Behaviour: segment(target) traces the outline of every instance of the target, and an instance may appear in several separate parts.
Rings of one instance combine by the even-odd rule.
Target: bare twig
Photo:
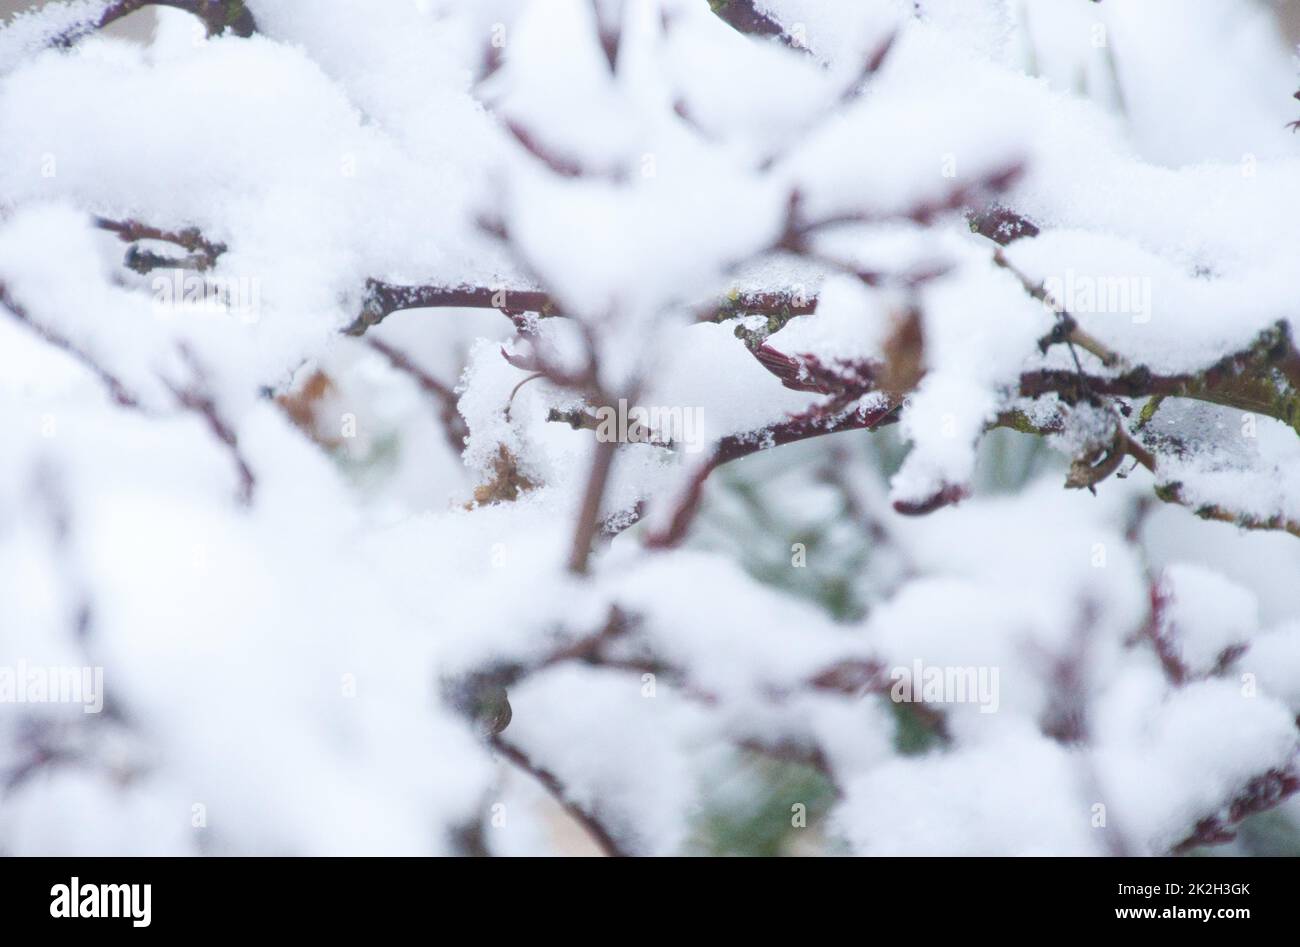
[[[1226,843],[1236,839],[1235,826],[1248,816],[1271,809],[1300,791],[1300,776],[1292,765],[1282,769],[1272,769],[1250,781],[1217,812],[1199,821],[1190,835],[1173,847],[1173,854],[1184,854],[1196,847]]]
[[[367,342],[370,347],[386,358],[394,369],[412,378],[423,392],[439,405],[439,417],[449,445],[457,455],[464,449],[468,428],[463,417],[459,413],[458,400],[453,389],[439,381],[413,361],[406,353],[372,336],[367,336]]]
[[[194,380],[190,386],[180,386],[169,381],[165,382],[181,406],[201,417],[217,440],[226,447],[236,468],[239,481],[238,500],[244,505],[251,505],[256,483],[255,478],[239,447],[237,436],[233,428],[221,414],[206,384],[206,375],[197,359],[187,346],[180,345],[181,355],[193,372]]]
[[[1082,368],[1072,347],[1077,346],[1094,355],[1107,367],[1120,367],[1124,365],[1124,358],[1081,328],[1076,320],[1059,301],[1052,297],[1043,283],[1036,283],[1011,263],[1000,249],[993,254],[994,263],[1014,275],[1028,294],[1056,314],[1057,323],[1052,331],[1039,340],[1039,347],[1044,353],[1051,345],[1063,342],[1070,346],[1078,369],[1082,373]]]
[[[571,817],[582,826],[604,855],[611,857],[628,857],[631,853],[625,850],[601,821],[599,817],[574,801],[569,794],[562,781],[551,771],[537,764],[520,748],[498,734],[489,736],[490,745],[514,766],[532,776],[564,810]]]
[[[591,466],[579,511],[577,524],[568,563],[568,570],[575,575],[586,575],[592,543],[600,526],[599,510],[612,468],[618,444],[614,441],[597,439],[593,449]]]
[[[534,289],[519,289],[502,287],[419,285],[404,286],[376,280],[368,280],[361,313],[343,332],[356,337],[394,312],[407,309],[452,308],[495,309],[513,318],[526,313],[534,313],[544,317],[560,315],[560,308],[547,293]]]
[[[122,242],[134,244],[144,240],[152,240],[174,244],[189,252],[190,256],[184,259],[176,260],[141,250],[134,246],[128,251],[125,262],[128,267],[140,273],[146,273],[157,267],[179,267],[193,269],[201,272],[210,269],[227,248],[223,243],[208,241],[197,228],[187,228],[180,230],[167,230],[142,223],[135,220],[116,220],[97,216],[92,219],[97,228],[116,234]]]
[[[102,365],[85,350],[80,348],[66,336],[31,319],[25,309],[14,300],[3,283],[0,283],[0,306],[25,327],[51,345],[65,352],[93,374],[104,386],[116,405],[140,410],[141,405],[138,399],[118,377]]]
[[[871,430],[895,422],[901,403],[885,400],[878,406],[868,409],[854,408],[839,415],[826,415],[816,410],[769,427],[720,439],[707,459],[697,467],[667,518],[666,525],[646,538],[647,547],[662,549],[677,547],[683,541],[698,511],[707,478],[719,466],[759,451],[807,439],[850,430]]]
[[[733,272],[752,260],[782,251],[821,262],[830,268],[851,273],[869,285],[882,285],[891,279],[884,274],[866,272],[828,256],[819,255],[811,243],[819,231],[844,225],[882,223],[904,220],[926,223],[943,214],[966,209],[1008,189],[1020,176],[1023,168],[1017,163],[995,170],[974,182],[959,185],[939,197],[927,199],[893,214],[853,209],[814,220],[803,219],[801,196],[796,192],[790,196],[785,224],[774,242],[728,266]],[[516,288],[463,285],[400,285],[370,278],[367,282],[360,314],[342,331],[359,336],[394,312],[409,309],[438,308],[497,309],[517,322],[519,317],[530,312],[544,318],[565,315],[563,307],[545,291],[532,287]],[[739,290],[697,311],[698,321],[715,321],[750,314],[788,318],[816,311],[817,297],[793,290]],[[933,278],[937,272],[923,271],[896,277],[898,284],[909,287]],[[510,233],[500,222],[484,221],[485,230],[508,246]],[[572,176],[576,168],[566,166],[551,168],[559,176]],[[534,152],[543,161],[551,165],[561,159]]]

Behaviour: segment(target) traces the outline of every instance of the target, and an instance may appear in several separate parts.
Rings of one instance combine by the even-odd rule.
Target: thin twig
[[[468,430],[465,420],[459,413],[458,400],[453,389],[438,380],[417,364],[404,352],[373,336],[367,336],[368,346],[385,357],[394,369],[411,377],[423,392],[439,405],[439,416],[448,443],[458,455],[464,448]]]
[[[612,469],[618,444],[615,440],[596,440],[594,447],[591,466],[579,511],[567,569],[575,575],[586,575],[593,540],[600,527],[599,510]]]
[[[0,282],[0,306],[20,323],[49,344],[63,351],[96,376],[106,389],[114,403],[120,406],[135,409],[141,409],[141,405],[135,394],[130,391],[123,381],[102,365],[85,350],[80,348],[66,336],[31,319],[25,309],[12,298],[4,284]]]
[[[193,385],[184,387],[165,380],[166,384],[181,406],[201,417],[213,435],[228,451],[237,471],[239,484],[237,496],[242,505],[250,505],[254,495],[256,479],[240,448],[235,430],[220,412],[214,398],[207,388],[205,372],[188,346],[180,345],[180,354],[189,366],[194,376]]]
[[[1064,342],[1069,347],[1078,372],[1082,374],[1083,370],[1074,347],[1082,348],[1097,357],[1105,367],[1124,367],[1125,361],[1120,355],[1085,331],[1059,301],[1053,298],[1043,283],[1036,283],[1011,263],[1000,248],[993,255],[994,263],[1014,275],[1027,293],[1057,315],[1057,325],[1052,332],[1040,339],[1039,346],[1044,352],[1053,344]]]
[[[854,408],[838,416],[828,416],[814,411],[756,431],[724,437],[718,441],[708,458],[697,467],[667,518],[665,527],[646,536],[646,544],[649,548],[662,549],[675,548],[684,540],[698,512],[707,479],[717,467],[760,451],[807,439],[850,430],[871,430],[896,422],[901,403],[887,401],[871,409]]]
[[[1184,854],[1196,847],[1226,843],[1236,839],[1235,826],[1248,816],[1272,809],[1300,791],[1300,776],[1292,765],[1281,769],[1272,769],[1252,779],[1217,812],[1199,821],[1192,832],[1172,849],[1173,854]]]
[[[570,816],[582,826],[604,855],[611,857],[627,857],[632,853],[626,852],[596,815],[572,800],[562,781],[551,771],[537,764],[521,749],[498,734],[494,734],[488,738],[490,745],[514,766],[532,776]]]
[[[188,251],[191,256],[182,260],[173,260],[132,247],[126,258],[126,265],[137,272],[146,273],[155,268],[167,266],[193,269],[201,272],[210,269],[227,249],[225,244],[208,240],[197,227],[178,230],[168,230],[143,223],[133,219],[117,220],[96,216],[91,220],[97,228],[116,234],[122,242],[134,244],[144,240],[152,240],[170,243]]]

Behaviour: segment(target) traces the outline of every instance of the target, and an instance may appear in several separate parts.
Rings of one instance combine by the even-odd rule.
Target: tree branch
[[[532,776],[564,810],[571,817],[582,826],[604,855],[611,857],[628,857],[631,853],[625,851],[598,817],[572,800],[561,780],[549,770],[536,764],[524,751],[498,734],[493,734],[489,739],[490,745],[514,766]]]
[[[792,48],[799,48],[783,26],[769,15],[756,8],[755,0],[709,0],[710,9],[720,19],[738,32],[748,35],[776,38],[785,45]]]
[[[567,567],[570,573],[584,576],[587,572],[592,543],[600,527],[599,510],[612,469],[618,445],[617,441],[597,439],[594,446],[591,466],[579,511],[577,524]]]
[[[132,244],[145,240],[154,240],[174,244],[189,252],[190,256],[183,260],[173,260],[140,250],[133,246],[127,253],[125,265],[142,274],[161,266],[179,267],[205,271],[211,268],[227,248],[225,244],[207,240],[197,228],[187,228],[175,231],[164,230],[132,219],[115,220],[97,216],[92,219],[95,227],[116,234],[122,242]]]
[[[244,506],[252,501],[255,479],[239,448],[235,432],[220,414],[212,397],[201,384],[203,373],[188,347],[181,346],[181,355],[195,372],[196,386],[182,387],[164,379],[164,383],[182,407],[201,416],[213,434],[231,452],[239,477],[239,500]],[[4,284],[0,282],[0,308],[7,312],[17,321],[46,342],[68,354],[89,371],[105,386],[113,402],[119,406],[148,414],[147,409],[119,378],[64,335],[31,319],[25,310],[12,298]]]
[[[1207,520],[1230,523],[1240,528],[1253,531],[1283,531],[1300,538],[1300,521],[1290,519],[1281,514],[1265,517],[1233,511],[1217,504],[1196,504],[1186,498],[1182,483],[1175,481],[1157,485],[1155,492],[1158,498],[1165,502],[1187,507],[1198,517]]]
[[[194,383],[188,387],[181,387],[169,381],[165,382],[181,406],[201,417],[217,440],[226,447],[236,468],[239,482],[238,498],[241,504],[246,506],[252,503],[256,481],[253,473],[241,451],[236,433],[220,412],[205,383],[205,372],[188,346],[180,345],[180,352],[182,357],[190,367],[194,375]]]
[[[1020,396],[1034,399],[1053,392],[1072,402],[1087,400],[1087,394],[1122,396],[1132,398],[1157,396],[1188,398],[1267,416],[1283,422],[1300,433],[1300,355],[1292,342],[1289,324],[1280,321],[1260,334],[1248,348],[1226,356],[1205,369],[1195,372],[1164,375],[1155,374],[1142,365],[1115,375],[1102,376],[1055,370],[1030,371],[1021,375],[1018,387]]]
[[[1125,364],[1122,357],[1082,329],[1076,320],[1059,301],[1052,297],[1043,283],[1035,283],[1009,261],[1000,248],[994,254],[994,263],[1014,275],[1028,294],[1053,312],[1058,321],[1052,332],[1039,339],[1039,349],[1045,353],[1051,345],[1063,342],[1072,347],[1077,346],[1094,355],[1107,367],[1116,367]]]
[[[120,19],[151,5],[167,6],[191,13],[204,23],[208,36],[214,36],[229,30],[237,36],[250,37],[257,31],[253,16],[242,0],[100,0],[97,4],[89,8],[83,17],[49,40],[49,46],[67,47]]]
[[[122,407],[142,409],[139,400],[118,377],[100,364],[87,352],[76,345],[66,336],[31,319],[25,309],[12,298],[4,284],[0,282],[0,306],[21,324],[48,343],[68,354],[97,378],[107,390],[113,402]]]
[[[413,361],[407,354],[374,337],[366,337],[368,346],[385,357],[394,369],[412,378],[423,392],[439,405],[439,416],[448,443],[457,455],[465,448],[465,439],[468,435],[468,428],[463,417],[459,414],[458,400],[453,389],[439,381]]]
[[[1281,769],[1272,769],[1248,782],[1220,811],[1199,821],[1191,834],[1172,848],[1172,854],[1185,854],[1196,847],[1230,842],[1236,838],[1235,826],[1248,816],[1272,809],[1300,790],[1300,776],[1292,766]]]
[[[718,441],[709,457],[695,471],[667,519],[667,526],[646,536],[646,545],[651,548],[664,549],[676,547],[684,540],[699,509],[705,484],[710,474],[721,465],[763,450],[820,436],[852,430],[872,430],[896,422],[901,404],[887,399],[880,405],[869,409],[859,406],[835,416],[828,416],[816,410],[791,418],[784,422],[754,431],[724,437]]]

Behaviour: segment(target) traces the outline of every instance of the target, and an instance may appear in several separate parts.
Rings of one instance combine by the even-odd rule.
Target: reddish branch
[[[1168,681],[1175,686],[1181,686],[1197,677],[1181,656],[1177,641],[1178,629],[1169,616],[1170,592],[1166,586],[1158,582],[1152,582],[1150,589],[1151,610],[1142,633],[1151,641]],[[1217,655],[1214,666],[1199,677],[1222,675],[1246,650],[1246,645],[1241,643],[1227,646]]]
[[[561,155],[540,140],[538,136],[517,121],[506,120],[504,124],[509,133],[524,150],[543,164],[554,175],[564,178],[584,178],[598,176],[595,172],[571,158]],[[599,176],[618,178],[613,173]]]
[[[884,213],[869,209],[849,209],[813,218],[804,214],[802,194],[795,190],[789,197],[785,228],[771,249],[801,255],[809,253],[811,239],[819,233],[839,226],[908,221],[927,226],[943,215],[960,211],[969,211],[1010,190],[1023,176],[1024,166],[1017,162],[996,169],[972,181],[957,184],[938,197],[928,198],[900,211]]]
[[[369,337],[367,341],[370,347],[385,357],[394,369],[412,378],[423,392],[438,405],[440,418],[449,446],[458,454],[464,449],[468,428],[458,409],[458,401],[454,390],[438,380],[417,364],[404,352],[374,337]]]
[[[1100,403],[1099,398],[1192,398],[1273,417],[1300,431],[1300,359],[1286,323],[1277,323],[1245,350],[1229,355],[1202,371],[1160,375],[1140,366],[1106,375],[1087,375],[1075,354],[1075,371],[1039,370],[1021,374],[1015,393],[1031,400],[1055,394],[1064,404]],[[763,335],[751,333],[747,343],[759,362],[787,387],[829,396],[817,410],[761,433],[722,441],[716,454],[698,470],[665,530],[652,536],[652,545],[676,545],[693,515],[709,472],[729,458],[781,443],[871,424],[854,418],[853,403],[873,390],[885,393],[892,402],[889,416],[920,378],[918,371],[899,372],[892,356],[882,364],[824,363],[810,355],[787,355],[765,343]],[[776,240],[756,255],[786,251],[854,274],[870,285],[878,285],[882,277],[824,257],[813,246],[816,234],[839,225],[863,224],[902,217],[925,225],[941,215],[983,204],[988,209],[970,212],[971,228],[1003,244],[1036,232],[1033,224],[1004,209],[992,208],[986,201],[1008,190],[1021,175],[1020,165],[1010,165],[894,215],[849,210],[812,220],[805,216],[799,192],[790,195],[785,222]],[[394,311],[412,308],[457,307],[499,309],[525,330],[524,314],[560,316],[563,309],[543,290],[469,286],[404,286],[369,280],[361,313],[345,331],[358,336]],[[749,314],[764,315],[778,327],[790,318],[815,312],[818,299],[797,292],[739,292],[699,312],[699,319],[714,321]],[[1076,462],[1068,485],[1091,487],[1117,470],[1128,455],[1154,471],[1156,458],[1117,422],[1115,442]],[[599,528],[598,512],[616,447],[597,445],[569,568],[585,572],[592,539]],[[225,249],[192,230],[168,231],[134,222],[98,221],[98,225],[131,242],[148,239],[172,242],[209,264]],[[1056,328],[1039,342],[1042,348],[1061,342],[1094,353],[1106,368],[1124,369],[1124,359],[1085,332],[1068,313],[1060,313]],[[1282,517],[1252,518],[1210,504],[1195,509],[1204,518],[1233,522],[1251,529],[1281,529],[1300,535],[1300,524]],[[514,364],[574,390],[591,389],[595,376],[592,370],[577,374],[507,356]],[[900,508],[916,515],[955,502],[965,495],[961,485],[949,485],[928,499]],[[994,261],[1016,274],[1030,295],[1047,303],[1047,292],[1017,271],[1000,252]],[[1180,484],[1168,483],[1157,489],[1162,500],[1188,505]],[[448,410],[450,398],[444,387],[417,375],[417,381]],[[377,344],[396,367],[409,372],[408,359]],[[500,226],[496,235],[508,242],[508,233]]]
[[[181,386],[165,381],[180,406],[201,416],[213,434],[231,452],[239,477],[239,499],[244,505],[252,501],[255,479],[239,448],[236,435],[232,427],[221,415],[212,396],[206,388],[202,373],[191,352],[182,345],[181,355],[195,372],[195,383],[191,386]],[[119,378],[85,350],[77,346],[66,336],[31,319],[25,309],[12,298],[4,284],[0,282],[0,308],[33,333],[51,345],[65,352],[95,376],[107,390],[113,402],[119,406],[146,413],[147,409]]]
[[[1156,486],[1156,494],[1163,501],[1187,507],[1197,516],[1203,519],[1232,524],[1240,528],[1253,531],[1282,531],[1300,537],[1300,521],[1291,519],[1282,514],[1265,517],[1231,510],[1218,504],[1204,503],[1195,503],[1186,497],[1183,486],[1180,482],[1169,482]]]
[[[1274,808],[1300,790],[1300,776],[1292,766],[1281,769],[1273,769],[1251,780],[1218,812],[1199,821],[1191,834],[1172,849],[1174,854],[1184,854],[1197,847],[1225,843],[1236,839],[1235,826],[1247,817]]]
[[[828,395],[828,402],[814,411],[767,430],[723,439],[708,460],[698,467],[664,528],[647,539],[653,548],[679,545],[698,509],[705,481],[717,466],[737,457],[793,441],[854,428],[873,429],[880,424],[893,422],[904,395],[914,387],[920,375],[905,368],[915,360],[895,354],[885,364],[865,363],[824,364],[811,355],[787,355],[764,343],[754,349],[757,360],[788,388]],[[1067,405],[1094,400],[1097,395],[1148,397],[1155,395],[1193,398],[1265,414],[1294,426],[1300,425],[1300,360],[1286,323],[1279,323],[1262,333],[1246,350],[1228,355],[1202,371],[1160,376],[1141,366],[1113,376],[1092,376],[1078,371],[1042,370],[1026,372],[1019,378],[1018,395],[1034,399],[1057,394]],[[1115,441],[1098,454],[1085,474],[1073,471],[1071,486],[1090,486],[1117,470],[1123,459],[1130,456],[1155,473],[1157,458],[1128,434],[1117,417]],[[1201,517],[1232,522],[1253,529],[1282,529],[1300,536],[1300,524],[1281,516],[1254,518],[1212,506],[1195,508]],[[899,512],[918,516],[961,500],[966,494],[960,485],[948,485],[923,502],[895,505]],[[828,424],[825,415],[872,392],[887,392],[880,420],[851,412]],[[1162,500],[1187,505],[1179,483],[1158,486],[1157,494]],[[1278,395],[1277,374],[1288,380],[1283,394]],[[905,337],[906,319],[892,338]],[[1023,427],[1010,418],[1007,426]]]
[[[225,244],[207,240],[197,228],[187,228],[179,230],[167,230],[142,223],[135,220],[115,220],[96,216],[92,221],[97,228],[116,234],[122,242],[132,244],[147,240],[170,243],[188,251],[191,256],[180,260],[164,257],[133,246],[128,252],[125,262],[128,267],[140,273],[146,273],[157,267],[179,267],[204,271],[210,269],[227,249]]]
[[[592,544],[601,525],[600,508],[612,469],[615,455],[618,445],[617,441],[597,439],[593,449],[591,467],[579,509],[578,521],[567,566],[568,570],[575,575],[583,575],[587,573]]]
[[[1176,686],[1184,685],[1189,676],[1189,670],[1179,655],[1168,618],[1169,595],[1167,589],[1158,582],[1153,582],[1149,588],[1150,608],[1149,617],[1141,633],[1151,642],[1165,675],[1169,682]]]
[[[900,403],[886,400],[874,408],[858,407],[836,416],[827,416],[817,409],[760,430],[721,438],[709,456],[693,473],[684,492],[677,500],[664,527],[648,536],[645,543],[652,548],[673,548],[683,541],[699,509],[705,484],[710,474],[721,465],[763,450],[819,436],[853,430],[872,430],[896,422]]]
[[[604,855],[612,857],[626,857],[630,855],[619,843],[596,815],[574,801],[560,779],[551,771],[538,765],[521,749],[496,733],[488,739],[493,748],[515,766],[532,776],[572,818],[582,826]]]
[[[181,406],[201,417],[215,438],[226,447],[236,468],[239,483],[238,498],[242,505],[248,505],[252,502],[255,486],[255,478],[239,446],[237,436],[233,428],[220,412],[207,384],[206,375],[197,359],[186,345],[181,345],[180,350],[181,356],[191,369],[194,379],[191,385],[183,387],[174,384],[169,381],[165,382]]]
[[[621,20],[623,13],[623,0],[591,0],[597,27],[597,35],[611,73],[616,73],[622,37]]]
[[[671,677],[683,696],[712,708],[721,702],[721,697],[694,684],[684,670],[652,656],[624,657],[610,653],[610,648],[635,630],[638,620],[615,606],[603,628],[526,664],[508,664],[479,674],[476,681],[461,682],[461,693],[481,691],[504,694],[504,688],[538,672],[571,661],[611,670]],[[817,692],[858,700],[870,695],[888,696],[893,682],[884,663],[870,658],[844,658],[791,687],[771,686],[763,688],[762,695],[778,705],[802,693]],[[773,758],[811,767],[824,775],[838,794],[842,793],[827,753],[813,739],[783,740],[772,744],[752,737],[737,740],[738,747]],[[938,708],[914,702],[906,706],[919,723],[944,742],[949,739],[945,717]],[[565,794],[557,779],[552,785],[552,794],[564,802]],[[489,739],[498,748],[504,741],[498,735]],[[461,697],[462,704],[474,705],[479,702]],[[585,811],[574,818],[591,817]],[[530,772],[542,769],[533,765]]]
[[[791,48],[799,48],[792,37],[781,24],[768,14],[758,9],[755,0],[708,0],[713,13],[734,29],[743,34],[775,38]]]
[[[118,377],[100,364],[96,359],[66,336],[49,327],[39,324],[31,319],[25,309],[12,298],[4,284],[0,282],[0,306],[25,327],[51,345],[65,352],[94,375],[105,387],[114,403],[120,406],[137,409],[141,407],[137,398]]]
[[[744,315],[758,315],[788,317],[811,314],[816,311],[818,300],[817,296],[787,291],[737,291],[715,304],[706,306],[697,311],[696,317],[699,322],[718,322]]]
[[[510,289],[502,287],[419,285],[404,286],[371,279],[367,281],[361,312],[355,321],[343,330],[346,334],[359,336],[394,312],[407,309],[448,308],[494,309],[512,317],[531,312],[544,317],[561,315],[561,311],[557,303],[545,292],[532,289]]]
[[[529,313],[544,318],[566,315],[560,304],[544,291],[528,288],[486,287],[480,286],[400,285],[372,279],[367,281],[361,314],[343,330],[345,334],[359,336],[394,312],[412,309],[439,308],[494,309],[514,319]],[[786,291],[741,291],[728,296],[719,302],[702,307],[696,314],[699,321],[719,321],[743,315],[795,315],[810,314],[816,310],[817,298]]]
[[[882,213],[867,209],[848,210],[814,219],[805,217],[801,194],[793,192],[787,203],[786,218],[777,239],[746,259],[733,264],[732,270],[750,260],[774,253],[790,253],[818,260],[841,270],[848,269],[869,285],[876,286],[888,281],[885,274],[861,271],[816,254],[812,242],[818,233],[838,226],[880,223],[902,220],[928,224],[941,215],[981,206],[1010,188],[1022,174],[1021,164],[1011,164],[898,212]],[[477,286],[401,285],[370,278],[366,283],[361,312],[343,332],[359,336],[395,311],[424,308],[465,308],[496,309],[513,318],[532,312],[542,317],[565,315],[562,306],[543,290]],[[817,309],[817,297],[787,290],[739,291],[698,311],[699,321],[717,321],[739,315],[791,316],[809,314]],[[520,139],[521,129],[512,130],[523,146],[550,166],[555,174],[568,177],[584,172],[541,150],[531,138]],[[937,275],[927,271],[898,278],[905,285],[915,285]],[[509,233],[497,222],[484,227],[502,242],[509,243]]]
[[[1276,418],[1300,431],[1300,359],[1287,324],[1279,321],[1245,350],[1230,354],[1202,371],[1160,375],[1140,366],[1106,375],[1087,374],[1077,363],[1075,372],[1047,369],[1022,373],[1016,393],[1031,400],[1055,394],[1068,405],[1104,397],[1143,398],[1186,397]],[[360,317],[346,331],[357,336],[392,312],[402,309],[444,307],[495,308],[519,322],[526,312],[543,317],[563,315],[561,307],[543,290],[483,287],[401,286],[371,279]],[[867,393],[884,389],[901,396],[907,392],[879,377],[883,367],[871,364],[826,364],[809,355],[786,355],[763,342],[760,335],[750,344],[757,360],[787,387],[831,396],[822,413],[831,413]],[[782,323],[792,317],[816,312],[818,298],[791,291],[738,292],[699,311],[699,319],[714,321],[752,314]],[[169,242],[189,251],[197,269],[210,266],[226,247],[205,238],[195,229],[168,230],[131,220],[115,221],[97,217],[96,224],[127,242],[154,240]],[[1156,490],[1162,500],[1191,507],[1204,518],[1234,523],[1248,529],[1283,530],[1300,536],[1300,523],[1281,516],[1255,517],[1210,504],[1196,506],[1186,499],[1181,483],[1167,483]],[[812,255],[811,236],[820,229],[842,223],[870,222],[870,215],[848,212],[814,221],[803,220],[798,194],[791,197],[786,225],[772,248]],[[1020,170],[1013,166],[906,212],[905,216],[922,221],[969,204],[981,194],[996,194],[1013,182]],[[1155,457],[1120,427],[1123,443],[1099,456],[1079,484],[1089,486],[1113,472],[1126,455],[1155,470]],[[1123,358],[1084,332],[1067,313],[1041,342],[1044,347],[1061,342],[1087,349],[1112,368],[1123,367]],[[70,353],[99,376],[117,402],[133,405],[135,398],[114,377],[66,339],[45,328],[34,326],[47,340]],[[989,211],[987,217],[973,216],[972,227],[995,230],[994,238],[1006,243],[1027,232],[1033,225],[1004,211]],[[905,512],[924,513],[961,498],[962,489],[956,485]],[[591,374],[543,373],[555,383],[576,388],[590,387]],[[998,255],[994,261],[1015,272],[1033,297],[1046,301],[1046,293]],[[446,411],[450,400],[444,386],[416,377],[422,388],[439,399]],[[608,457],[597,456],[590,481],[600,487],[607,476]],[[385,352],[382,344],[376,346],[399,370],[408,370],[400,353]],[[575,552],[571,565],[585,569],[585,557]]]
[[[1059,301],[1051,297],[1044,283],[1035,283],[1011,263],[1004,253],[1000,250],[993,255],[995,264],[1013,274],[1028,294],[1056,314],[1057,321],[1052,331],[1039,340],[1039,349],[1045,353],[1052,345],[1064,343],[1069,347],[1077,369],[1083,372],[1075,347],[1082,348],[1099,358],[1105,367],[1116,367],[1122,365],[1124,359],[1083,330],[1076,320]]]
[[[865,57],[861,70],[852,83],[845,89],[840,98],[840,104],[848,103],[858,96],[865,85],[883,66],[897,39],[897,33],[890,33]]]
[[[151,5],[168,6],[191,13],[203,22],[209,36],[214,36],[229,30],[237,36],[246,37],[252,36],[256,30],[254,18],[242,0],[102,0],[90,9],[84,17],[48,41],[50,46],[67,47],[114,22]]]

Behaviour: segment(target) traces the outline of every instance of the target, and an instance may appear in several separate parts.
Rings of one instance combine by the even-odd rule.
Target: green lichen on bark
[[[1261,333],[1249,348],[1225,357],[1208,368],[1186,377],[1165,394],[1201,400],[1275,418],[1300,433],[1300,354],[1296,351],[1287,322],[1278,322]]]

